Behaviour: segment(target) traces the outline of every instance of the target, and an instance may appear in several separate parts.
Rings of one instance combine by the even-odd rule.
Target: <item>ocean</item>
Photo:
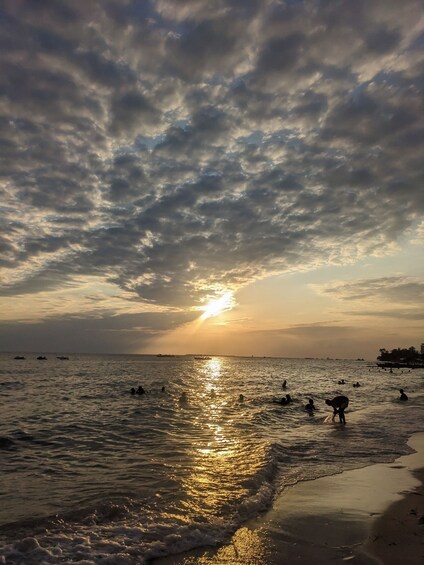
[[[413,432],[424,431],[424,369],[380,371],[373,362],[345,360],[221,357],[197,358],[193,356],[69,355],[69,359],[58,359],[59,354],[45,354],[46,360],[36,360],[37,354],[23,353],[26,359],[14,360],[14,354],[0,354],[0,563],[9,565],[50,563],[115,564],[148,563],[155,558],[227,541],[239,525],[269,508],[284,486],[380,462],[389,462],[411,450],[405,443]],[[331,410],[324,400],[340,394],[350,397],[345,425],[327,420]],[[285,407],[274,402],[288,392],[294,401]],[[311,397],[317,409],[312,415],[303,408]],[[131,395],[130,389],[142,385],[147,393]],[[404,388],[410,400],[399,402],[399,388]],[[187,394],[187,402],[180,401],[183,393]],[[287,380],[287,390],[282,389],[283,380]]]

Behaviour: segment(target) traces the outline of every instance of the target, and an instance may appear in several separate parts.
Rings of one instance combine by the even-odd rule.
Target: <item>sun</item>
[[[203,311],[201,318],[202,320],[222,314],[223,312],[231,310],[235,305],[235,300],[232,293],[230,291],[217,298],[209,301],[205,306],[201,308]]]

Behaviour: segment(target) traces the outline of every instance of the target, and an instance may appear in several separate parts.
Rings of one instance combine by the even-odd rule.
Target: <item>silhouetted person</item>
[[[305,409],[310,413],[317,409],[316,408],[314,405],[313,399],[309,399],[309,400],[308,404],[305,405]]]
[[[346,384],[344,379],[342,379],[338,381],[338,384]]]
[[[274,402],[282,405],[287,405],[288,403],[287,399],[285,398],[287,397],[283,397],[279,400],[275,400],[274,398]]]
[[[360,387],[361,386],[359,382],[358,381],[351,386],[355,387]]]
[[[242,394],[240,394],[238,400],[240,402],[244,402],[244,395]]]
[[[188,397],[186,392],[183,392],[179,399],[179,402],[183,404],[189,403],[188,402]]]
[[[284,380],[282,384],[282,388],[285,389],[286,389],[287,385],[287,380]]]
[[[131,392],[132,395],[135,395],[136,391],[134,387],[132,387],[130,392]]]
[[[332,406],[333,410],[333,414],[332,421],[334,421],[336,415],[339,414],[339,419],[341,423],[346,424],[345,416],[344,411],[347,407],[349,403],[349,399],[345,396],[338,396],[330,400],[328,399],[325,401],[327,405]]]
[[[404,393],[403,389],[401,389],[399,390],[400,394],[400,400],[403,401],[404,401],[408,400],[408,396]]]
[[[162,386],[161,391],[161,392],[165,392],[165,386]]]
[[[145,389],[140,385],[139,385],[136,392],[141,395],[145,394]]]
[[[275,400],[274,398],[274,402],[283,405],[287,405],[291,403],[292,402],[292,398],[291,398],[290,394],[286,394],[285,397],[282,397],[281,400]]]

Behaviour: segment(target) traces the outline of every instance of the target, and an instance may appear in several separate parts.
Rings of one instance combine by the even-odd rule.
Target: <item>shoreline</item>
[[[371,565],[375,564],[394,565],[403,562],[413,565],[421,565],[424,560],[424,431],[412,435],[408,442],[415,452],[400,457],[391,463],[379,463],[310,481],[304,481],[288,487],[276,499],[272,508],[263,514],[247,522],[236,531],[229,542],[222,546],[211,548],[200,548],[180,554],[149,560],[153,565],[217,565],[221,564],[242,565],[278,565],[284,562],[290,563],[311,561],[317,563],[341,562],[347,560],[359,565]]]

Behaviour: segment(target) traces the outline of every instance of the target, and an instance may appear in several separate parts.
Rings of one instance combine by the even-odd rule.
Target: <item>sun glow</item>
[[[204,320],[211,317],[217,316],[222,313],[231,310],[235,305],[235,300],[231,291],[229,291],[220,297],[209,301],[205,306],[201,308],[204,311],[200,319]]]

